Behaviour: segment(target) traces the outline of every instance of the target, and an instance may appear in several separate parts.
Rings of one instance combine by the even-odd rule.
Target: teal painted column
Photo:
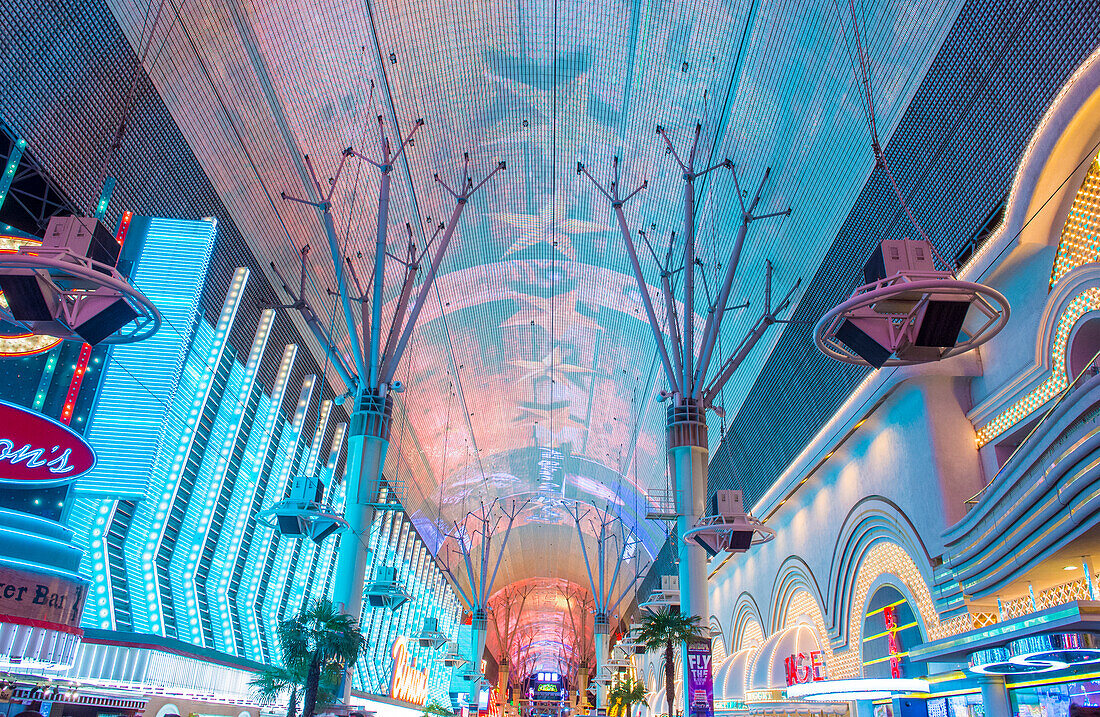
[[[471,623],[471,657],[475,678],[471,685],[469,692],[469,703],[474,712],[478,712],[479,698],[484,674],[482,670],[482,662],[487,640],[487,614],[485,610],[479,609],[473,613]]]
[[[670,472],[676,493],[677,522],[676,543],[679,573],[680,609],[683,613],[700,617],[700,625],[704,634],[709,634],[709,614],[706,554],[702,547],[694,543],[686,543],[681,539],[687,529],[693,528],[705,513],[709,455],[704,410],[691,399],[681,399],[679,403],[669,407],[667,413],[667,452]],[[681,686],[678,692],[680,702],[679,706],[669,705],[670,714],[678,710],[683,715],[690,714],[690,701],[686,644],[681,644]]]
[[[351,418],[348,442],[348,455],[345,473],[345,517],[349,527],[341,534],[333,586],[333,603],[346,614],[351,615],[361,622],[370,530],[374,516],[388,444],[393,401],[388,397],[366,395],[360,397]],[[344,678],[342,696],[344,704],[349,704],[352,687],[352,670]]]
[[[1012,717],[1012,713],[1009,696],[1004,677],[999,675],[982,675],[979,680],[984,708],[986,717]]]

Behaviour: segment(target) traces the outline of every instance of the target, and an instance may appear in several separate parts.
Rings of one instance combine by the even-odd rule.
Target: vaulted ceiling
[[[663,124],[679,147],[686,147],[696,122],[701,122],[700,163],[732,158],[750,192],[771,167],[762,202],[769,208],[793,208],[792,216],[753,227],[740,263],[733,303],[752,302],[749,309],[730,313],[718,348],[724,358],[752,323],[762,302],[764,262],[775,263],[777,287],[814,274],[874,166],[835,0],[519,0],[492,2],[325,0],[108,0],[162,97],[261,263],[273,262],[286,277],[296,277],[301,247],[312,246],[307,298],[347,354],[347,330],[331,292],[359,293],[351,279],[339,288],[316,211],[280,196],[308,196],[306,154],[322,179],[333,175],[346,146],[373,157],[379,151],[378,116],[394,141],[426,122],[394,170],[388,232],[390,253],[403,257],[409,237],[422,249],[455,204],[433,179],[435,172],[455,187],[467,151],[472,175],[481,178],[502,160],[508,165],[470,202],[397,376],[406,385],[392,435],[405,506],[428,537],[487,501],[518,498],[528,501],[507,544],[495,590],[539,579],[588,586],[578,532],[565,504],[611,505],[643,543],[638,562],[657,551],[667,535],[663,524],[646,520],[647,492],[665,485],[663,406],[654,399],[663,387],[622,241],[607,203],[574,171],[580,159],[606,180],[613,155],[623,158],[624,183],[649,185],[627,208],[627,219],[662,248],[683,225],[681,174],[653,130]],[[888,138],[958,13],[961,0],[867,0],[861,4],[873,66],[880,132]],[[371,279],[379,179],[376,168],[353,159],[346,167],[332,199],[340,248],[364,285]],[[720,169],[699,186],[699,258],[712,288],[718,263],[725,264],[739,218],[733,175]],[[715,402],[736,413],[780,333],[775,328]],[[561,605],[549,598],[532,601],[533,618],[548,635],[561,623]],[[391,259],[386,268],[386,322],[394,310],[404,268]],[[657,283],[657,264],[642,257],[648,281]]]

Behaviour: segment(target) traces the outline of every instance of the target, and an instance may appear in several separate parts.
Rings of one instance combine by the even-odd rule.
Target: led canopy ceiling
[[[400,305],[410,247],[425,252],[456,204],[436,178],[459,187],[465,153],[470,175],[479,178],[507,166],[468,201],[394,377],[405,390],[396,395],[384,475],[433,552],[454,544],[469,516],[489,506],[519,506],[490,594],[499,601],[523,584],[538,592],[519,627],[536,641],[561,639],[561,616],[573,611],[549,595],[563,586],[589,592],[583,552],[597,540],[590,522],[572,519],[575,505],[609,510],[638,544],[630,571],[647,566],[667,539],[666,524],[648,519],[651,492],[666,487],[663,378],[614,209],[575,172],[579,160],[603,178],[619,156],[624,186],[647,185],[624,209],[627,221],[663,250],[682,251],[682,177],[653,128],[660,125],[674,144],[686,147],[700,124],[699,166],[731,160],[743,177],[770,176],[760,206],[793,207],[746,241],[711,366],[716,372],[758,316],[732,306],[764,306],[766,261],[783,290],[815,272],[874,165],[851,158],[866,143],[865,122],[848,96],[859,91],[828,3],[793,5],[777,0],[692,0],[685,3],[579,2],[472,3],[336,0],[304,8],[300,0],[201,0],[177,5],[149,29],[144,0],[107,0],[134,47],[155,46],[144,66],[236,223],[271,276],[299,277],[305,256],[308,279],[279,300],[306,300],[348,367],[354,342],[341,303],[361,296],[374,268],[380,172],[359,157],[379,157],[379,116],[392,138],[409,138],[419,117],[425,122],[389,170],[388,253],[380,320],[388,327]],[[866,38],[877,64],[879,131],[888,138],[921,79],[961,7],[961,0],[877,0],[866,4],[869,26],[888,29]],[[698,178],[695,234],[701,273],[713,292],[740,225],[739,190],[730,171]],[[734,379],[708,401],[733,416],[779,333],[759,343]],[[310,168],[322,184],[344,164],[328,206],[340,262],[304,248],[330,247],[317,207],[280,198],[314,196]],[[538,653],[537,665],[567,675],[585,638],[570,626],[565,646]],[[641,270],[653,296],[662,293],[659,264],[642,251]],[[680,281],[672,277],[670,310],[682,312]],[[692,319],[700,339],[706,322],[702,301]],[[710,413],[712,445],[722,438],[717,414]],[[351,329],[363,335],[356,304]],[[327,381],[349,383],[332,369]],[[320,343],[310,346],[327,366]]]

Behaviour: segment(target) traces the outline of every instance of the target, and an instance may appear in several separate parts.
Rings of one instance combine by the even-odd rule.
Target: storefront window
[[[1027,687],[1011,689],[1010,694],[1014,713],[1019,717],[1068,717],[1071,705],[1086,707],[1100,708],[1100,682],[1083,681],[1079,682]]]
[[[947,698],[949,717],[985,717],[985,712],[980,693],[953,695]]]

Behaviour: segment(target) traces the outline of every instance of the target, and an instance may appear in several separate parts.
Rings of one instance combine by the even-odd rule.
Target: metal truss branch
[[[603,196],[610,201],[626,246],[644,308],[670,389],[675,392],[679,392],[678,374],[674,372],[662,332],[657,320],[653,304],[639,261],[636,248],[626,221],[623,209],[624,200],[619,198],[618,185],[617,181],[611,185],[611,192],[605,189],[588,171],[582,163],[577,162],[577,173],[586,176]],[[647,186],[647,182],[643,182],[639,188],[630,193],[631,198],[641,189]],[[618,176],[618,159],[614,158],[615,175]]]
[[[771,285],[773,268],[770,260],[767,264],[765,283],[765,310],[748,334],[742,339],[738,349],[723,365],[719,372],[701,394],[703,404],[709,406],[749,353],[771,325],[778,323],[789,323],[781,319],[778,316],[790,306],[794,293],[800,285],[801,279],[798,279],[788,292],[782,302],[773,309],[771,305]]]
[[[455,193],[436,174],[434,179],[456,198],[456,205],[440,239],[434,254],[427,274],[421,284],[415,300],[410,310],[397,342],[392,351],[387,351],[383,359],[379,380],[381,384],[389,384],[392,380],[437,275],[440,264],[458,225],[461,215],[469,200],[487,181],[499,172],[507,168],[502,160],[482,181],[475,186],[464,171],[462,193]],[[468,153],[465,158],[468,164]]]
[[[717,341],[736,271],[749,227],[754,221],[779,216],[786,216],[790,214],[791,209],[759,215],[753,214],[760,201],[763,190],[770,175],[771,168],[767,168],[752,201],[746,208],[742,201],[742,219],[737,236],[724,272],[723,279],[716,301],[708,315],[704,331],[697,370],[693,379],[692,398],[696,400],[700,398],[709,367]],[[731,167],[736,186],[740,187],[735,165]],[[766,281],[770,287],[771,270],[769,267]],[[765,316],[771,312],[766,309]]]

